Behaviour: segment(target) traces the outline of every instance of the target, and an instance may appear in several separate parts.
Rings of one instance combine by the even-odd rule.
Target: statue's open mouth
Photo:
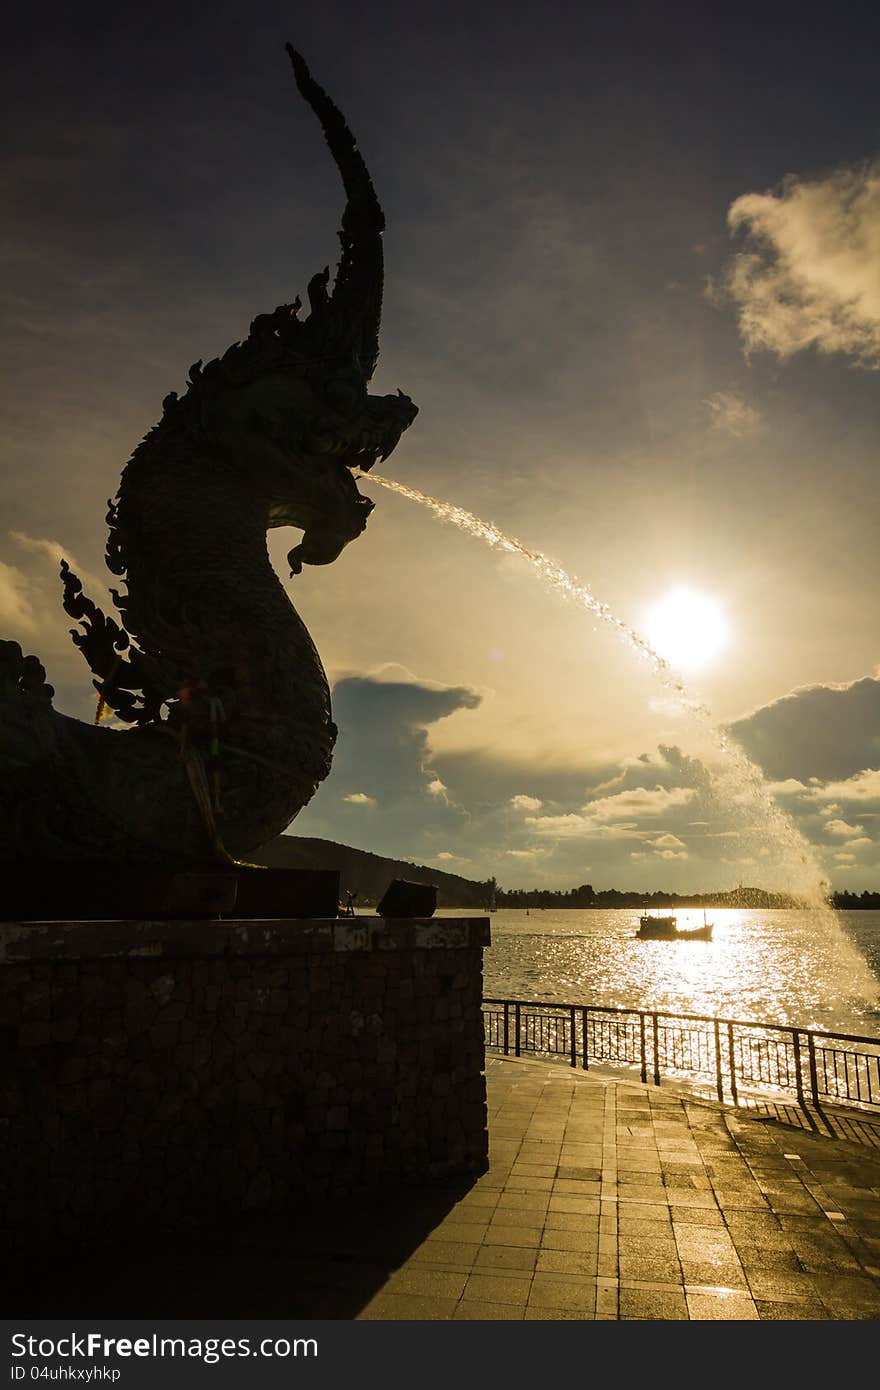
[[[367,411],[350,439],[336,449],[331,448],[314,456],[307,465],[312,485],[308,494],[286,516],[287,524],[302,525],[304,532],[302,541],[287,554],[292,576],[300,573],[304,564],[328,564],[335,560],[347,544],[363,532],[374,503],[358,491],[354,474],[366,474],[377,461],[383,461],[392,453],[404,431],[415,418],[418,408],[400,392],[396,395],[369,399]]]

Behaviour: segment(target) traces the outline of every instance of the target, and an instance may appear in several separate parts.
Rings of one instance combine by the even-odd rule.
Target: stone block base
[[[482,1171],[488,1160],[481,999],[483,950],[489,939],[488,919],[389,920],[365,916],[343,920],[0,923],[0,1151],[4,1182],[0,1226],[5,1242],[20,1245],[145,1227],[154,1230],[204,1226],[242,1211],[283,1212],[340,1192]]]

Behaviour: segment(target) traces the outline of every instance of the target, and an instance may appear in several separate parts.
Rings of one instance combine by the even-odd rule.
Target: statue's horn
[[[366,381],[371,378],[376,367],[383,284],[382,233],[384,229],[384,216],[367,169],[343,116],[324,90],[314,81],[303,58],[291,45],[286,44],[298,88],[320,121],[327,143],[341,175],[347,198],[339,234],[342,252],[329,305],[334,327],[334,338],[342,353],[355,353]]]

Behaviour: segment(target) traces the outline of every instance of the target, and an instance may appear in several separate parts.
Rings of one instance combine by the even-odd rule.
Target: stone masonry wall
[[[437,919],[415,923],[362,917],[350,921],[41,923],[0,925],[0,1237],[13,1245],[101,1234],[124,1220],[125,1229],[207,1224],[220,1212],[287,1210],[334,1192],[484,1170],[487,1150],[483,1036],[481,1023],[482,949],[489,937],[487,919]]]

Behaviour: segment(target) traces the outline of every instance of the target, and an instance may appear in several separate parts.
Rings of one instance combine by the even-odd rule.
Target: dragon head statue
[[[221,358],[191,367],[186,394],[165,397],[163,422],[209,438],[218,456],[247,461],[251,481],[265,495],[268,527],[293,526],[303,529],[303,539],[287,556],[294,575],[306,564],[326,564],[336,559],[345,545],[363,531],[374,503],[359,493],[351,470],[366,471],[379,459],[387,458],[418,410],[404,393],[376,397],[366,391],[377,363],[383,280],[382,236],[384,217],[364,161],[340,111],[312,77],[301,55],[287,45],[299,91],[317,116],[343,181],[347,199],[340,231],[341,255],[333,288],[328,291],[329,269],[325,267],[308,284],[309,314],[302,319],[300,298],[254,319],[246,340],[233,344]]]

